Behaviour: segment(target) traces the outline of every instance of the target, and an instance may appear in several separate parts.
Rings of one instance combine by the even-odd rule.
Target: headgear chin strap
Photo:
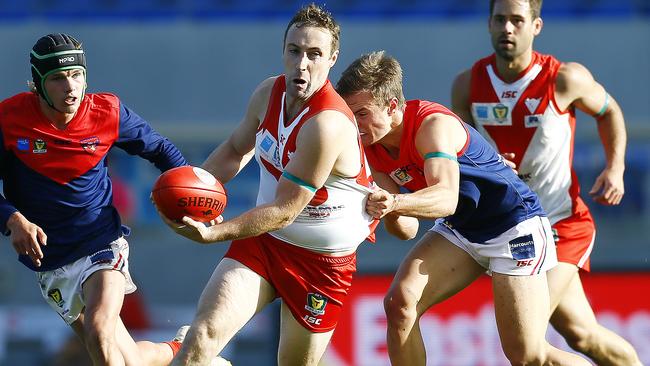
[[[62,33],[55,33],[40,38],[33,47],[30,55],[30,59],[33,81],[38,93],[47,102],[50,107],[55,108],[44,87],[45,80],[51,73],[73,69],[82,69],[86,75],[86,62],[84,52],[79,41],[73,37]],[[85,89],[80,99],[83,100]]]

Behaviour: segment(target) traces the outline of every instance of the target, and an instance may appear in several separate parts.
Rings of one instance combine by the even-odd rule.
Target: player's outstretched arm
[[[218,146],[208,157],[200,167],[210,172],[220,181],[224,183],[228,182],[242,170],[254,155],[255,136],[258,127],[263,119],[273,84],[276,78],[272,77],[260,83],[252,95],[243,118],[228,139]]]
[[[572,105],[584,112],[593,116],[597,121],[600,138],[605,151],[606,167],[597,178],[589,193],[596,202],[607,205],[615,205],[619,204],[624,194],[624,181],[623,177],[625,166],[626,131],[622,110],[614,98],[608,94],[602,85],[597,82],[587,68],[577,63],[565,63],[559,69],[556,81],[556,99],[560,108]]]

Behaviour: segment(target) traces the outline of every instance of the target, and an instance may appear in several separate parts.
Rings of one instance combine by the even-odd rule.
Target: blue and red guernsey
[[[454,113],[440,104],[419,100],[407,101],[403,119],[403,134],[401,140],[398,159],[393,159],[379,143],[366,148],[366,154],[371,168],[388,175],[400,186],[411,192],[428,187],[424,173],[424,159],[417,150],[415,144],[415,137],[424,119],[431,114],[440,113],[455,117],[464,127],[467,132],[467,141],[463,149],[457,153],[460,172],[459,203],[454,214],[446,218],[446,222],[472,242],[480,243],[495,238],[520,222],[535,216],[545,216],[537,197],[516,175],[512,169],[507,166],[488,142],[474,129],[460,120]]]
[[[122,235],[128,235],[129,229],[121,225],[120,217],[112,204],[112,184],[108,174],[106,157],[111,147],[116,146],[133,155],[138,155],[150,161],[161,171],[187,164],[181,153],[172,143],[152,129],[146,121],[122,104],[116,96],[109,94],[87,94],[82,102],[76,115],[64,129],[58,129],[46,119],[39,106],[39,95],[32,93],[22,93],[0,102],[0,170],[3,180],[4,196],[0,195],[0,230],[7,235],[6,221],[17,209],[29,220],[42,228],[47,236],[47,246],[42,247],[44,255],[41,267],[35,267],[28,256],[20,255],[18,260],[34,271],[46,271],[55,269],[107,247],[109,243]]]

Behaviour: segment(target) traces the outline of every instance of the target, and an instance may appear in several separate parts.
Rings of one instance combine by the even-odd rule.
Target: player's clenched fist
[[[380,188],[375,188],[377,189],[368,195],[368,199],[366,203],[366,209],[367,213],[376,218],[381,218],[392,211],[395,207],[395,195],[392,194]]]

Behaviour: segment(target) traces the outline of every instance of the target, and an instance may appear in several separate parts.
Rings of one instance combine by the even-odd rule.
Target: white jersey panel
[[[288,243],[319,252],[332,253],[354,250],[366,239],[371,232],[370,226],[374,219],[364,211],[367,196],[372,190],[356,182],[356,178],[346,178],[330,175],[323,186],[312,201],[319,204],[308,204],[294,221],[286,227],[268,234]],[[260,167],[260,182],[257,199],[257,206],[274,201],[280,174],[285,170],[282,161],[289,136],[299,132],[299,128],[295,128],[307,113],[307,108],[286,127],[283,119],[284,113],[280,113],[278,124],[278,137],[266,129],[260,130],[256,136],[255,157]],[[265,164],[271,165],[277,171],[271,172]],[[292,152],[286,152],[290,160]],[[281,102],[284,107],[284,94]]]
[[[538,117],[538,125],[535,133],[518,168],[518,173],[523,179],[537,194],[544,209],[547,213],[551,225],[570,216],[572,211],[572,199],[569,192],[572,183],[571,168],[571,159],[572,133],[569,122],[569,114],[561,114],[556,111],[551,102],[542,115]]]

